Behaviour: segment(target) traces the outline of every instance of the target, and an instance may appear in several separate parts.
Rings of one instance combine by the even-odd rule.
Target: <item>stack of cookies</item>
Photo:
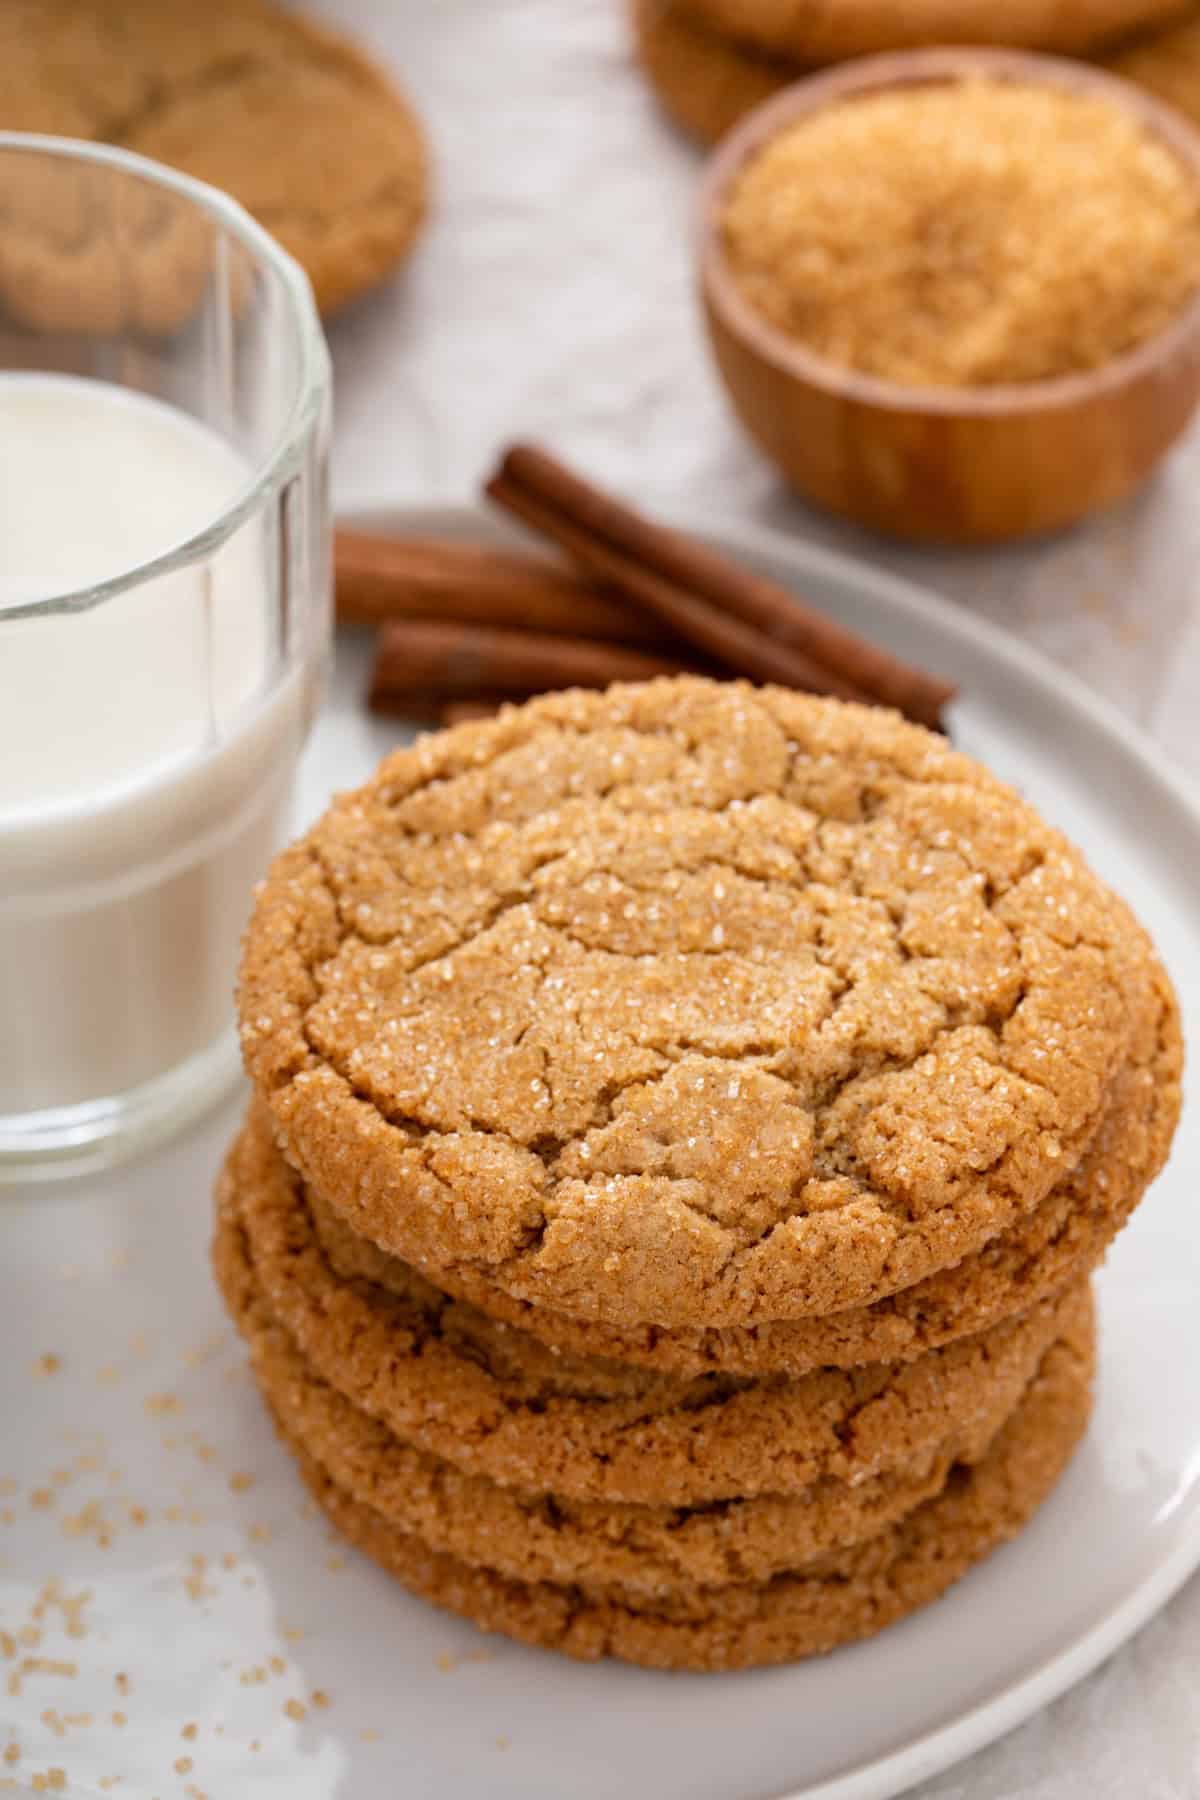
[[[1021,4],[998,8],[984,0],[831,0],[819,6],[801,6],[790,0],[630,0],[637,57],[665,110],[684,130],[704,142],[713,143],[755,107],[817,68],[861,55],[941,43],[998,44],[1100,60],[1117,73],[1151,89],[1200,122],[1200,8],[1175,0],[1087,0],[1067,8],[1051,0],[1021,0]]]
[[[259,895],[242,966],[241,1029],[255,1099],[219,1181],[216,1271],[269,1407],[310,1488],[337,1528],[421,1596],[526,1642],[671,1668],[722,1669],[789,1660],[868,1635],[928,1601],[1024,1524],[1054,1485],[1087,1424],[1094,1350],[1089,1274],[1164,1160],[1179,1107],[1180,1039],[1173,993],[1144,932],[1065,840],[983,768],[890,712],[689,677],[542,699],[403,748],[278,860]]]

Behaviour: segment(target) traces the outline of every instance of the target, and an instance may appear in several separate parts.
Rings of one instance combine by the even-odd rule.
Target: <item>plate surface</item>
[[[493,1639],[423,1606],[328,1538],[271,1435],[207,1276],[208,1190],[238,1106],[232,1102],[163,1154],[65,1190],[42,1189],[0,1204],[0,1632],[0,1715],[0,1787],[62,1768],[71,1794],[164,1795],[439,1800],[486,1794],[493,1800],[684,1800],[871,1800],[897,1792],[1001,1734],[1091,1669],[1159,1607],[1200,1562],[1200,1386],[1188,1374],[1200,1359],[1200,1238],[1193,1221],[1200,1176],[1200,1104],[1188,1105],[1170,1165],[1101,1276],[1102,1353],[1096,1422],[1062,1486],[1029,1530],[930,1609],[867,1644],[794,1668],[717,1678],[656,1675],[612,1665],[582,1666]],[[968,615],[867,567],[781,538],[725,532],[719,540],[859,628],[961,681],[954,739],[1023,789],[1127,896],[1154,934],[1181,990],[1191,1042],[1200,1042],[1200,808],[1133,729],[1064,675]],[[359,706],[367,646],[349,635],[301,776],[301,812],[313,817],[333,789],[358,782],[400,734]],[[463,509],[364,517],[427,534],[496,535],[496,526]]]

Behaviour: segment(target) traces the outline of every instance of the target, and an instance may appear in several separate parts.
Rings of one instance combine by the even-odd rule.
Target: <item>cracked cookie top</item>
[[[551,697],[402,749],[278,860],[260,891],[245,945],[240,998],[244,1059],[290,1159],[357,1232],[416,1264],[479,1269],[512,1294],[584,1317],[706,1326],[808,1316],[871,1302],[965,1256],[1037,1204],[1083,1155],[1131,1047],[1133,976],[1151,953],[1144,937],[1062,837],[980,766],[892,714],[786,692],[689,678]]]

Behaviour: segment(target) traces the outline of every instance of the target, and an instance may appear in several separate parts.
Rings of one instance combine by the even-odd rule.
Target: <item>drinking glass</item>
[[[287,830],[295,764],[320,696],[331,631],[328,358],[309,285],[298,265],[228,196],[144,159],[96,144],[0,133],[0,1181],[46,1177],[105,1164],[168,1133],[210,1103],[237,1072],[232,1000],[238,948],[254,885]]]

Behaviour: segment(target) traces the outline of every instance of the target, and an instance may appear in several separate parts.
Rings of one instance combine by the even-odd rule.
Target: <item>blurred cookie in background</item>
[[[907,48],[952,44],[983,44],[1066,54],[1096,54],[1134,32],[1170,21],[1187,11],[1185,0],[1019,0],[996,5],[993,0],[826,0],[818,6],[807,0],[686,0],[686,13],[715,32],[796,61],[826,64],[857,56]]]
[[[1139,40],[1107,60],[1107,66],[1114,72],[1148,89],[1169,104],[1173,105],[1195,124],[1200,125],[1200,8],[1193,6],[1187,16],[1173,28]]]
[[[746,47],[699,24],[677,0],[632,0],[631,15],[637,56],[664,110],[684,131],[704,142],[713,143],[750,111],[805,73],[804,65]]]
[[[421,127],[406,99],[374,64],[342,35],[257,0],[173,0],[168,8],[149,0],[9,0],[0,11],[0,128],[75,136],[108,142],[176,167],[233,195],[294,255],[310,275],[321,311],[330,313],[375,285],[403,261],[419,232],[427,207],[428,161]],[[0,224],[20,242],[3,269],[3,285],[19,317],[55,329],[89,326],[71,314],[83,254],[102,255],[107,221],[87,219],[86,195],[80,199],[80,234],[69,247],[42,237],[35,193],[0,194]],[[158,234],[151,222],[147,238],[160,237],[169,272],[161,278],[171,303],[158,292],[133,308],[132,322],[150,329],[177,315],[181,291],[171,230]]]
[[[704,143],[713,144],[754,108],[819,65],[765,49],[732,32],[719,29],[704,14],[717,11],[707,0],[630,0],[635,54],[665,112],[682,130]],[[1200,125],[1200,8],[1193,4],[1164,28],[1122,33],[1119,46],[1091,60],[1146,88]]]

